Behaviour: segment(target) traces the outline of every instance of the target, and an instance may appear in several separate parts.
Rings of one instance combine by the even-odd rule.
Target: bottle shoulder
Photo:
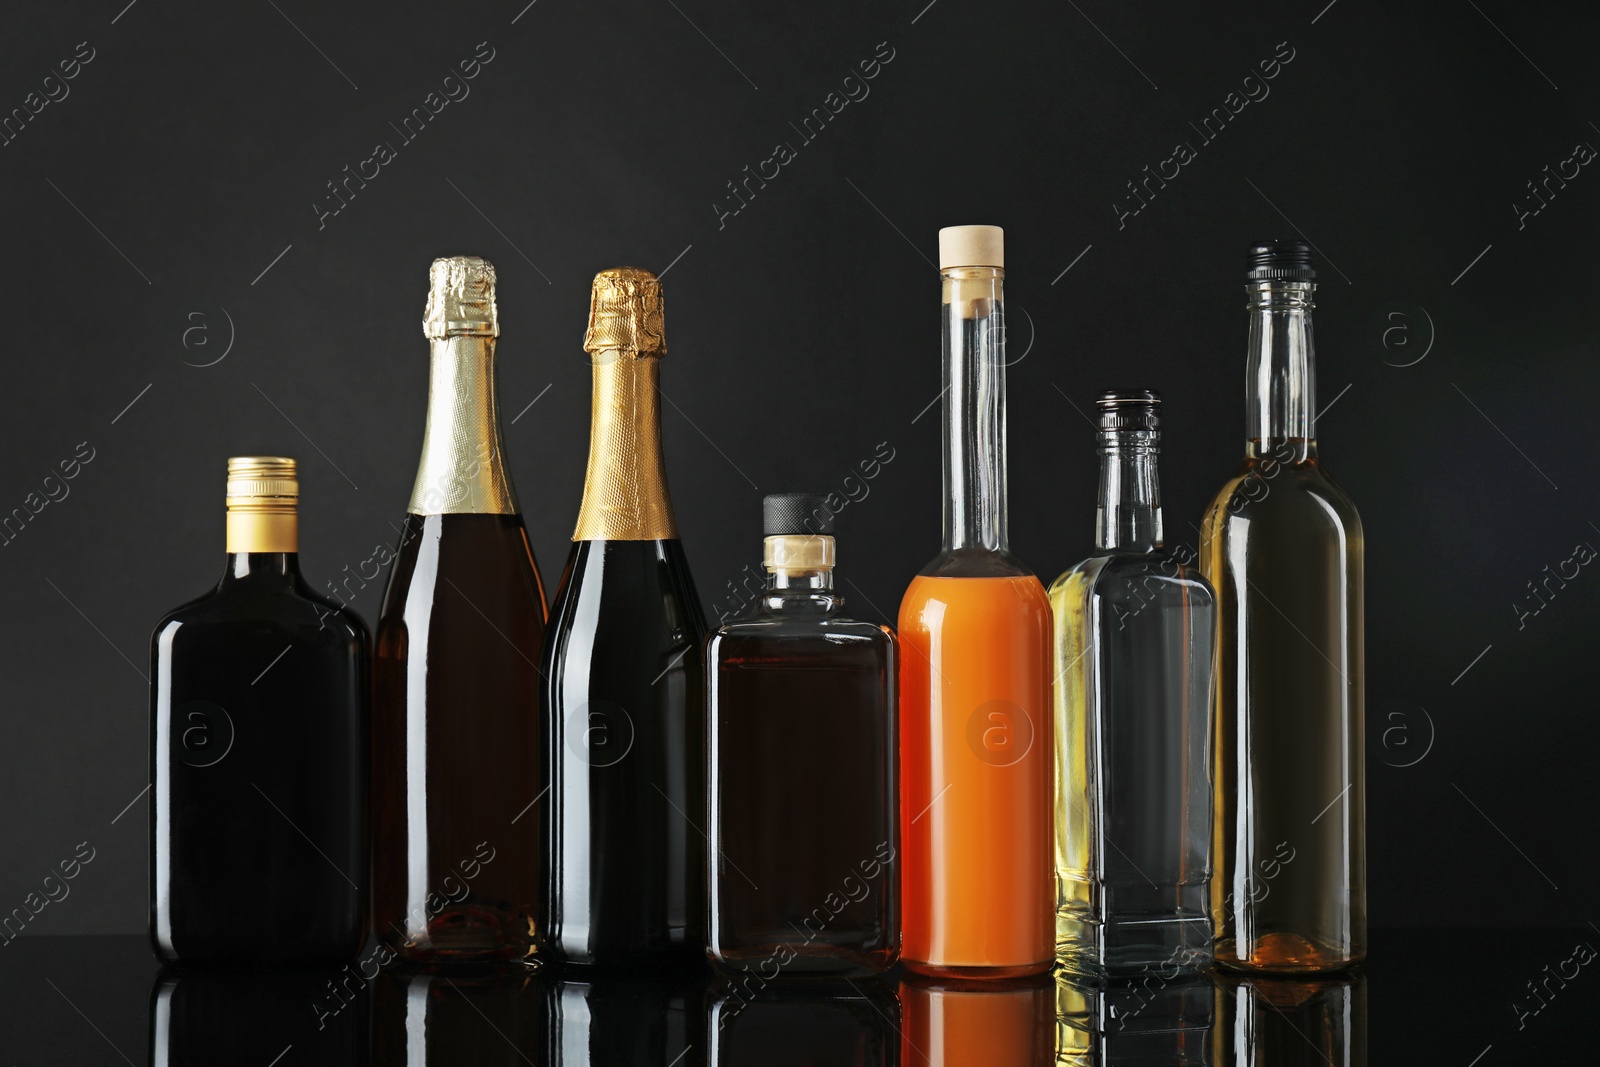
[[[1034,572],[1007,550],[969,548],[943,551],[918,572],[918,576],[934,578],[996,578],[1033,576]]]
[[[1361,527],[1360,517],[1353,501],[1318,458],[1296,463],[1274,461],[1269,457],[1260,459],[1247,458],[1238,472],[1221,487],[1207,509],[1204,533],[1209,532],[1214,525],[1233,518],[1244,518],[1256,522],[1271,523],[1280,518],[1293,522],[1319,518],[1352,534],[1358,534]]]
[[[711,641],[769,640],[835,642],[844,641],[889,644],[894,642],[894,631],[887,626],[851,618],[840,614],[796,613],[758,610],[752,614],[724,623],[709,636]]]
[[[366,651],[370,644],[370,634],[364,621],[353,610],[318,595],[299,578],[289,582],[269,584],[240,583],[218,587],[165,613],[155,626],[151,639],[156,646],[204,639],[221,641],[233,635],[271,633],[287,641],[344,645],[354,652]]]
[[[1070,600],[1094,597],[1117,603],[1136,601],[1140,603],[1160,602],[1203,608],[1214,600],[1213,589],[1195,564],[1182,562],[1171,552],[1163,548],[1149,553],[1113,552],[1091,556],[1064,572],[1050,587],[1052,606],[1058,611]]]

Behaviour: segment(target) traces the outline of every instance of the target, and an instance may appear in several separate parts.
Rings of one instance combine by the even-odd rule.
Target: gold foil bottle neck
[[[589,321],[583,346],[590,354],[639,358],[665,355],[663,294],[659,279],[650,272],[639,268],[623,267],[598,272],[593,281]]]
[[[583,498],[573,540],[674,540],[678,535],[667,486],[661,447],[658,403],[659,357],[665,350],[661,285],[653,274],[633,267],[603,271],[595,277],[585,349],[593,355],[593,399],[591,437]]]
[[[227,464],[226,498],[227,516],[226,540],[228,553],[294,553],[298,551],[298,485],[296,461],[292,458],[265,456],[229,457]]]
[[[473,256],[453,256],[435,259],[430,270],[430,287],[423,325],[425,336],[434,340],[452,336],[499,336],[495,295],[496,275],[494,267],[488,260]]]
[[[424,329],[430,340],[430,377],[427,419],[421,458],[408,511],[418,515],[469,513],[512,514],[520,510],[504,460],[495,378],[496,315],[494,266],[485,259],[464,256],[435,259],[430,274],[431,283]]]

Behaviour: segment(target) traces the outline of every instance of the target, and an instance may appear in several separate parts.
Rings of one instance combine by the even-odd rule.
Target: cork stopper
[[[432,341],[452,336],[499,336],[495,298],[496,276],[494,267],[488,260],[473,256],[453,256],[435,259],[430,270],[430,288],[423,326],[425,335]]]
[[[939,232],[939,270],[964,267],[1004,267],[1003,229],[989,224],[943,227]]]
[[[665,355],[662,287],[656,276],[648,271],[630,266],[600,271],[593,280],[590,316],[583,347],[590,354],[605,352],[626,354],[636,357]]]

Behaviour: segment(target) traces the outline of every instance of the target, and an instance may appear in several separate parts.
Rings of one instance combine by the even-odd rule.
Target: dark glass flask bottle
[[[215,590],[168,613],[152,637],[151,935],[156,954],[166,961],[341,962],[354,955],[363,941],[367,882],[367,760],[368,634],[359,617],[311,591],[299,573],[296,464],[291,458],[251,456],[228,459],[226,570]]]

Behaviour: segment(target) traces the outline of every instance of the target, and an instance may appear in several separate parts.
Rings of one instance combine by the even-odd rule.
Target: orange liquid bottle
[[[998,227],[946,227],[940,235],[945,373],[943,446],[946,497],[943,551],[911,582],[900,607],[901,665],[902,960],[911,971],[948,978],[1005,978],[1048,971],[1053,959],[1051,622],[1048,600],[1038,577],[1009,554],[1006,535],[1003,280],[1003,250]]]

